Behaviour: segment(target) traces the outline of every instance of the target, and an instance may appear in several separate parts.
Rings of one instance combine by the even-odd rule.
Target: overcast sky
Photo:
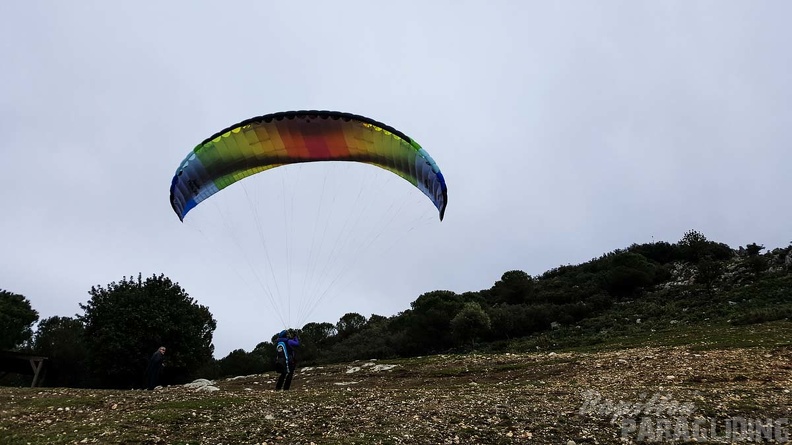
[[[576,264],[632,243],[679,240],[690,228],[735,248],[753,242],[772,248],[790,244],[792,137],[792,3],[785,1],[446,1],[352,2],[38,1],[0,2],[0,250],[0,288],[26,296],[42,318],[80,314],[91,286],[108,284],[125,276],[165,274],[211,311],[218,323],[214,338],[217,359],[238,348],[249,351],[287,323],[336,320],[345,313],[395,315],[424,292],[441,289],[462,292],[489,288],[505,271],[519,269],[535,276],[562,264]],[[181,223],[169,206],[169,184],[178,164],[197,143],[222,128],[256,115],[299,109],[329,109],[360,114],[391,125],[418,141],[434,157],[447,179],[449,202],[443,223],[427,198],[392,174],[359,170],[290,169],[230,187],[199,206]],[[317,189],[345,197],[351,186],[378,191],[347,209],[367,208],[360,232],[385,215],[394,228],[375,232],[371,249],[321,260],[332,266],[343,265],[344,277],[308,315],[292,313],[324,278],[302,278],[314,259],[299,242],[276,245],[288,237],[326,239],[315,221],[336,232],[344,223],[313,212]],[[290,207],[250,197],[280,190]],[[244,220],[265,227],[264,237],[235,227]],[[384,203],[409,203],[392,219]],[[290,230],[307,220],[306,234]],[[250,206],[258,206],[262,216],[251,217]]]

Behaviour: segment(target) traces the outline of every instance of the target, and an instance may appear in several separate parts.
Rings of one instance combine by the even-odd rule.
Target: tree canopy
[[[90,351],[89,357],[95,386],[126,388],[140,385],[149,358],[160,345],[166,346],[168,350],[166,357],[166,379],[175,382],[187,380],[192,372],[213,359],[212,335],[216,327],[216,322],[207,308],[198,304],[178,285],[163,275],[157,275],[144,279],[139,274],[137,279],[124,277],[120,282],[114,282],[104,287],[95,285],[89,293],[92,298],[85,304],[79,306],[86,312],[77,318],[85,325],[86,342]]]
[[[46,380],[48,385],[55,386],[78,387],[87,384],[86,363],[88,352],[84,332],[84,325],[76,318],[54,316],[43,320],[39,323],[32,348],[36,354],[48,357]]]
[[[39,318],[38,312],[33,309],[28,299],[21,295],[4,290],[0,290],[0,350],[13,350],[18,348],[31,340],[33,333],[32,329],[33,325]]]

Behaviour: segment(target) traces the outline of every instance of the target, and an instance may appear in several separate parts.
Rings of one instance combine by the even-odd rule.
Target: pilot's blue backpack
[[[289,373],[289,365],[288,354],[285,342],[278,342],[276,347],[275,370],[279,373]]]

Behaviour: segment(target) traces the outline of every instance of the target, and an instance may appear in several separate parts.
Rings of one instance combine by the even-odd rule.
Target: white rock
[[[214,382],[206,379],[197,379],[193,381],[193,382],[185,384],[184,387],[191,388],[198,388],[211,385],[214,385]]]
[[[236,380],[250,378],[254,378],[258,376],[254,374],[253,375],[239,376],[232,377],[225,379],[228,381],[232,381]]]
[[[376,364],[372,369],[372,371],[388,371],[396,367],[398,365],[388,364]]]
[[[297,369],[302,372],[307,372],[311,371],[324,369],[324,367],[306,367],[302,368]]]

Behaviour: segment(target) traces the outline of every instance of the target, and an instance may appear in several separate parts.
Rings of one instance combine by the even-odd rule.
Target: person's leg
[[[294,375],[294,370],[290,370],[292,371],[288,373],[286,377],[284,386],[284,390],[288,390],[290,387],[293,375]]]
[[[284,384],[284,382],[286,378],[286,373],[284,372],[279,375],[276,385],[276,390],[281,390]],[[285,388],[288,389],[288,386]]]

